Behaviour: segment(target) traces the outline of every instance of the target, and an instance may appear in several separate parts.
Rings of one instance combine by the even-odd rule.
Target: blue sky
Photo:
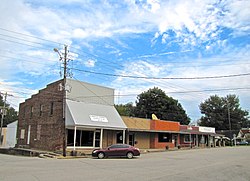
[[[122,103],[135,102],[137,95],[155,86],[165,91],[167,95],[179,100],[191,119],[195,121],[201,116],[198,107],[201,102],[215,94],[222,96],[229,94],[235,94],[239,96],[242,108],[250,111],[250,76],[246,75],[211,79],[143,79],[118,76],[109,76],[101,74],[109,74],[142,77],[165,78],[183,78],[212,77],[245,74],[250,74],[250,0],[244,0],[177,0],[173,1],[147,0],[126,0],[122,1],[106,0],[66,0],[62,1],[54,0],[43,1],[29,0],[2,0],[0,8],[1,12],[0,19],[0,51],[1,55],[0,62],[0,91],[11,93],[13,97],[8,97],[8,101],[13,107],[18,108],[19,103],[50,83],[60,78],[60,64],[58,57],[53,48],[63,49],[64,44],[69,45],[70,55],[74,61],[68,62],[75,79],[114,88],[116,96],[115,103]]]

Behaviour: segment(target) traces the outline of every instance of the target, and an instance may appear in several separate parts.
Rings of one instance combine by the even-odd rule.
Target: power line
[[[57,42],[41,38],[35,36],[29,35],[22,33],[21,33],[14,31],[9,30],[2,28],[0,28],[0,30],[1,30],[17,34],[22,35],[24,36],[33,38],[49,42],[56,44],[63,45],[62,43]],[[81,51],[81,52],[85,52],[84,53],[93,57],[95,57],[99,59],[104,60],[106,62],[108,62],[112,64],[116,64],[120,66],[123,66],[121,65],[120,65],[114,62],[98,56],[87,52],[82,50]],[[16,37],[8,35],[0,34],[0,35],[13,38],[23,41],[32,43],[37,44],[44,46],[44,44],[38,42],[30,41]],[[32,46],[30,45],[18,42],[13,41],[9,40],[3,39],[1,40],[8,41],[13,43],[24,44],[22,45]],[[75,46],[69,46],[72,48],[78,50],[78,48],[73,47]],[[81,54],[76,52],[71,52],[73,53],[77,53],[75,54],[81,55]],[[107,66],[111,66],[113,65],[109,65]],[[38,48],[37,46],[36,48]],[[104,62],[103,64],[105,64]]]
[[[74,70],[83,72],[88,73],[102,75],[116,77],[132,78],[135,79],[148,79],[165,80],[186,80],[203,79],[213,79],[226,78],[237,77],[246,76],[250,75],[250,73],[239,74],[225,75],[217,76],[213,76],[195,77],[161,77],[163,78],[157,77],[147,77],[139,76],[121,75],[116,74],[102,73],[98,72],[90,71],[74,68],[71,68]]]
[[[241,87],[237,88],[229,88],[213,89],[198,90],[184,91],[178,91],[166,92],[166,94],[170,94],[173,93],[177,94],[192,93],[196,93],[209,92],[226,91],[243,90],[250,90],[250,87]],[[117,97],[121,96],[122,97],[132,97],[140,95],[138,94],[122,94],[124,95],[119,94],[117,95],[108,95],[96,96],[98,95],[94,96],[84,96],[74,97],[74,99],[81,98],[103,97],[113,97],[111,96]]]
[[[28,37],[29,37],[42,40],[45,41],[57,44],[64,45],[61,43],[57,42],[45,39],[35,36],[29,35],[22,33],[10,30],[4,29],[5,28],[0,28],[0,29],[4,31],[13,33],[21,35]]]
[[[45,45],[39,42],[32,41],[25,39],[20,38],[13,36],[2,34],[0,34],[0,36],[2,36],[11,38],[23,41],[35,44],[38,44],[43,46]]]
[[[6,41],[9,42],[23,45],[28,46],[35,48],[42,49],[49,50],[51,50],[46,48],[34,46],[32,45],[19,42],[11,40],[3,39],[5,38],[0,38],[0,40]]]

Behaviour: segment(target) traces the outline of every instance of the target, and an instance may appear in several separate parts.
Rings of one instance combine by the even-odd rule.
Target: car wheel
[[[103,159],[105,156],[106,155],[102,152],[99,152],[101,153],[97,153],[99,154],[97,155],[99,159]]]
[[[126,156],[127,156],[128,159],[132,159],[134,155],[133,154],[132,152],[128,152]]]

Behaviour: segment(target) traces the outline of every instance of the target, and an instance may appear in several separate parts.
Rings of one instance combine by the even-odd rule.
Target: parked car
[[[246,141],[240,141],[242,142],[238,142],[235,144],[240,145],[246,145],[250,144]]]
[[[130,159],[134,157],[135,156],[140,156],[140,151],[139,149],[127,144],[115,144],[103,149],[97,149],[93,150],[92,155],[94,157],[96,157],[100,159],[110,157],[126,157]]]

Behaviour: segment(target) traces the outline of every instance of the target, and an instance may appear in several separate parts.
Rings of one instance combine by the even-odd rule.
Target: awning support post
[[[76,138],[76,125],[74,128],[74,145],[73,150],[75,151]]]
[[[123,130],[123,144],[125,144],[125,130]]]
[[[103,139],[103,128],[101,128],[100,137],[100,148],[102,148],[103,144],[102,145]]]

